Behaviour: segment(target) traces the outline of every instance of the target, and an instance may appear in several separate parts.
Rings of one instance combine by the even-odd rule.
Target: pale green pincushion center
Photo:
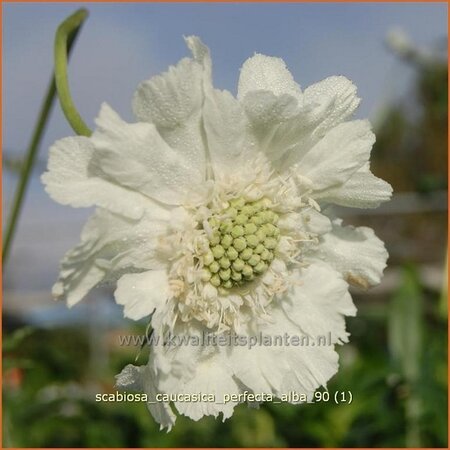
[[[269,203],[263,199],[255,202],[248,202],[240,197],[230,201],[230,206],[223,211],[210,217],[208,221],[212,231],[210,241],[209,250],[203,257],[204,272],[203,281],[208,281],[214,286],[228,289],[237,286],[241,286],[246,282],[254,280],[256,276],[263,274],[268,268],[274,257],[274,253],[279,241],[280,231],[277,225],[278,215],[268,207]]]

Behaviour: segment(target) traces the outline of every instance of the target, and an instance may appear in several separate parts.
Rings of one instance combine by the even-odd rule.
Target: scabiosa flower
[[[124,316],[136,320],[149,317],[154,337],[161,337],[162,345],[152,345],[147,366],[127,366],[117,378],[118,386],[144,391],[149,397],[149,410],[162,427],[171,428],[176,419],[173,408],[195,420],[207,415],[230,417],[243,392],[268,393],[280,398],[290,390],[310,396],[338,370],[338,358],[333,345],[349,341],[343,316],[356,314],[348,289],[349,283],[366,288],[378,283],[388,256],[383,244],[369,228],[344,226],[340,220],[327,215],[327,206],[333,204],[370,209],[389,199],[392,187],[369,172],[369,156],[375,138],[366,120],[349,120],[359,103],[354,85],[343,76],[330,77],[302,91],[281,59],[257,54],[246,61],[241,69],[237,98],[212,86],[210,53],[197,37],[185,39],[193,55],[139,86],[132,102],[138,123],[127,124],[105,103],[101,109],[93,136],[63,138],[50,149],[48,171],[41,177],[52,199],[74,207],[98,206],[96,211],[83,230],[81,243],[65,255],[53,294],[73,307],[98,283],[118,279],[115,300],[124,307]],[[207,331],[217,336],[300,335],[316,336],[330,333],[332,345],[324,346],[167,346],[167,335],[198,337]],[[213,395],[216,401],[182,401],[182,395],[201,392]],[[160,394],[174,394],[172,403],[154,400]]]

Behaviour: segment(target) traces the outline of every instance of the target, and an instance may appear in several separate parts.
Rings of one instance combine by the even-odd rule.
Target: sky
[[[126,119],[131,121],[131,96],[139,82],[159,73],[188,54],[182,36],[197,35],[211,48],[215,86],[235,93],[240,67],[245,60],[256,52],[281,57],[303,88],[330,75],[345,75],[356,83],[362,102],[357,117],[370,117],[375,122],[384,105],[408,93],[413,72],[398,61],[386,47],[384,41],[387,32],[394,27],[401,27],[417,45],[428,47],[444,41],[447,35],[447,4],[425,2],[421,3],[331,3],[213,4],[53,3],[31,4],[3,3],[3,147],[5,154],[20,156],[27,146],[52,68],[53,37],[58,24],[78,7],[85,6],[91,13],[80,34],[69,68],[72,95],[82,116],[91,128],[102,101],[106,101]],[[45,194],[37,176],[44,170],[49,146],[56,140],[73,134],[59,109],[59,105],[55,105],[40,151],[40,160],[31,182],[5,280],[5,289],[48,291],[57,274],[58,262],[64,252],[78,241],[82,225],[91,211],[77,210],[55,204]],[[6,173],[4,177],[4,204],[8,207],[14,179]]]

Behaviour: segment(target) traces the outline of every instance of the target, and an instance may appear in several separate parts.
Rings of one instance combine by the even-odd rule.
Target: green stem
[[[57,89],[56,75],[54,75],[48,87],[32,136],[21,170],[20,178],[18,184],[14,197],[11,210],[6,227],[5,236],[3,240],[3,269],[7,262],[11,245],[20,213],[26,190],[42,137],[45,130],[51,109],[53,104]],[[66,53],[64,60],[67,65],[67,57],[70,53],[82,22],[87,17],[87,10],[81,9],[64,21],[58,30],[75,16],[78,25],[74,27],[74,22],[70,22],[71,33],[63,33],[61,37],[65,36],[64,49]],[[68,73],[64,67],[64,73]]]
[[[83,120],[77,110],[73,102],[70,92],[68,80],[67,67],[68,43],[76,34],[87,17],[88,13],[86,9],[80,9],[70,16],[58,27],[55,38],[54,54],[55,62],[55,79],[57,91],[61,106],[66,118],[73,129],[79,135],[90,136],[92,133]]]

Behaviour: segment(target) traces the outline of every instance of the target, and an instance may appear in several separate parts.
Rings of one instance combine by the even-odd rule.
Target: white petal
[[[288,234],[293,231],[297,233],[304,231],[321,235],[329,232],[332,228],[331,222],[329,218],[323,214],[312,208],[305,208],[299,213],[289,213],[284,215],[277,224],[280,229],[284,230],[284,234]]]
[[[248,163],[256,156],[247,129],[248,123],[245,115],[238,101],[227,91],[221,91],[207,88],[204,109],[204,124],[207,142],[213,168],[216,179],[223,175],[235,173],[237,167],[239,168]]]
[[[125,274],[117,281],[117,288],[114,293],[117,304],[124,305],[124,316],[134,320],[139,320],[149,315],[156,309],[163,308],[170,295],[168,279],[167,274],[165,270],[152,270],[137,274]]]
[[[314,143],[311,139],[312,133],[316,124],[310,120],[308,109],[299,108],[297,100],[292,96],[285,94],[276,97],[272,92],[266,91],[252,91],[247,94],[242,102],[251,126],[251,131],[255,138],[258,144],[258,149],[263,152],[274,162],[279,160],[290,150],[294,147],[300,146],[309,149]]]
[[[271,57],[259,54],[256,54],[245,61],[241,69],[238,87],[238,99],[242,101],[248,92],[259,90],[263,90],[270,91],[276,95],[284,94],[288,94],[298,99],[302,98],[300,86],[294,80],[286,65],[282,59],[275,57]]]
[[[105,208],[113,212],[135,219],[141,217],[146,206],[150,201],[140,194],[127,189],[106,179],[103,173],[92,166],[92,160],[95,150],[90,139],[83,137],[70,137],[58,141],[50,148],[48,166],[48,171],[43,174],[41,178],[47,192],[53,200],[65,205],[70,205],[74,207],[89,207],[95,205]]]
[[[332,76],[308,87],[304,92],[304,99],[305,105],[316,104],[316,114],[321,116],[320,124],[315,131],[316,134],[323,136],[326,132],[344,121],[351,116],[359,105],[360,101],[356,94],[356,86],[349,80],[342,76]]]
[[[210,54],[208,47],[203,43],[199,37],[191,35],[193,36],[185,37],[185,41],[193,56],[196,62],[197,62],[203,67],[204,71],[204,80],[207,84],[210,82],[212,66]]]
[[[98,127],[91,138],[96,148],[94,159],[94,164],[101,169],[117,182],[122,185],[145,194],[154,199],[172,205],[183,203],[189,196],[190,189],[197,189],[202,183],[204,178],[203,167],[198,167],[197,162],[189,159],[189,155],[184,154],[169,147],[159,134],[154,125],[147,123],[129,124],[121,120],[119,116],[107,105],[103,104],[98,118],[96,122]]]
[[[168,71],[140,84],[133,98],[133,111],[139,121],[153,123],[169,146],[176,150],[201,171],[205,171],[206,150],[202,135],[201,118],[201,110],[204,99],[203,88],[204,68],[199,62],[189,58],[184,58],[174,67],[170,67]]]
[[[349,207],[368,208],[376,208],[382,203],[389,200],[392,194],[392,188],[390,184],[372,174],[367,163],[363,167],[353,174],[347,182],[340,186],[314,194],[314,199]]]
[[[375,141],[375,137],[371,130],[370,125],[368,121],[353,121],[338,125],[330,131],[310,150],[300,159],[297,165],[297,172],[301,177],[305,177],[311,181],[314,190],[322,190],[346,182],[351,176],[355,172],[366,163],[370,156],[371,149]]]
[[[164,263],[156,257],[155,250],[158,236],[166,231],[166,223],[155,221],[151,216],[145,215],[140,221],[131,221],[112,214],[105,210],[97,210],[84,227],[81,238],[81,243],[65,255],[61,263],[61,269],[58,281],[53,288],[53,295],[58,298],[66,298],[69,307],[77,303],[96,285],[101,281],[114,279],[116,275],[126,268],[145,269],[164,267]],[[163,219],[164,215],[162,208],[158,208],[155,212]]]
[[[168,71],[160,75],[155,76],[149,80],[141,83],[138,87],[133,99],[133,110],[139,121],[154,123],[157,127],[173,129],[182,124],[194,114],[200,110],[203,100],[203,92],[202,88],[203,74],[203,67],[195,61],[189,58],[184,58],[175,66],[171,66]]]
[[[198,420],[205,416],[211,415],[216,417],[222,412],[224,420],[232,416],[234,408],[238,402],[236,401],[230,401],[224,402],[225,396],[237,395],[240,391],[238,386],[225,362],[223,358],[217,354],[210,356],[204,360],[198,361],[194,377],[184,382],[175,382],[172,392],[190,394],[199,392],[208,394],[212,394],[215,400],[214,402],[205,401],[191,402],[175,402],[175,406],[180,413],[194,420]]]
[[[382,241],[376,237],[372,229],[365,227],[352,227],[350,226],[342,227],[336,220],[333,224],[333,231],[321,237],[321,242],[313,258],[322,260],[341,273],[346,280],[351,284],[366,288],[380,283],[382,273],[386,265],[388,254]]]
[[[249,162],[255,156],[247,129],[248,125],[246,117],[238,101],[227,91],[221,91],[213,88],[211,74],[211,60],[208,48],[195,36],[186,37],[186,42],[192,52],[196,62],[203,68],[203,88],[204,102],[202,110],[202,117],[207,151],[210,157],[215,179],[236,172],[236,167]]]
[[[336,373],[338,356],[334,350],[334,346],[274,345],[274,338],[288,335],[291,340],[293,336],[301,337],[301,331],[298,326],[288,319],[284,312],[277,307],[272,309],[270,313],[273,323],[263,324],[253,336],[257,338],[261,336],[272,337],[272,345],[256,345],[251,348],[247,346],[239,346],[233,347],[230,357],[235,375],[244,385],[256,392],[272,393],[278,397],[291,391],[295,391],[300,394],[311,395],[319,386],[325,386],[330,377]]]
[[[351,115],[359,104],[359,100],[356,96],[356,88],[346,77],[331,77],[306,89],[303,100],[299,102],[295,96],[285,94],[278,96],[269,91],[249,91],[242,100],[246,113],[250,120],[253,132],[258,141],[259,146],[282,171],[296,162],[331,129],[342,122]]]
[[[165,360],[164,365],[169,362],[170,371],[160,376],[158,387],[162,392],[177,394],[210,394],[214,397],[214,401],[201,401],[189,402],[179,401],[174,403],[178,411],[194,420],[198,420],[204,416],[212,415],[216,417],[222,412],[224,420],[232,415],[234,407],[239,403],[235,401],[224,402],[224,395],[230,395],[239,394],[240,389],[234,378],[226,356],[223,351],[226,347],[200,346],[194,345],[193,337],[201,338],[203,333],[208,332],[206,328],[189,325],[183,325],[174,330],[174,336],[181,342],[185,339],[189,339],[189,343],[176,347],[165,346],[163,355],[159,355],[161,359]],[[162,349],[153,348],[154,353]],[[161,366],[163,361],[158,361]]]
[[[169,403],[158,401],[156,401],[156,395],[160,393],[156,388],[155,375],[149,366],[136,366],[129,364],[124,368],[120,374],[116,375],[116,386],[121,389],[128,391],[137,391],[147,394],[147,406],[155,421],[160,424],[161,429],[166,428],[170,431],[176,420],[176,417],[171,408]]]
[[[289,319],[298,325],[303,332],[314,340],[319,337],[330,338],[332,343],[347,342],[348,336],[345,325],[345,316],[354,316],[357,312],[348,291],[348,285],[336,271],[324,265],[313,264],[292,277],[298,277],[298,284],[294,284],[292,289],[283,299],[281,305]]]
[[[320,235],[324,234],[331,231],[332,226],[329,218],[323,214],[313,208],[310,208],[302,211],[302,221],[304,226],[307,231]]]

